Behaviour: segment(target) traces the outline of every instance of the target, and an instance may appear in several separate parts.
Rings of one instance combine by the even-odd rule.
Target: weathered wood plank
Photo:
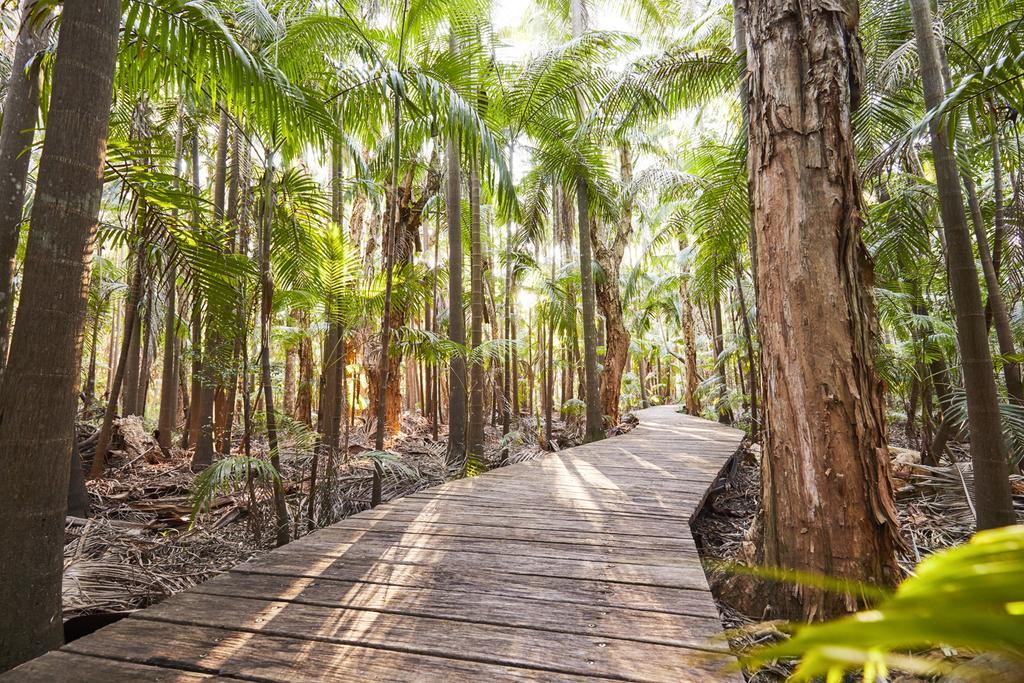
[[[160,666],[132,663],[79,654],[67,651],[57,651],[26,663],[17,669],[16,676],[13,671],[9,678],[28,683],[70,683],[74,681],[101,681],[105,683],[131,682],[164,683],[217,683],[243,680],[239,679]]]
[[[290,560],[284,554],[277,562],[242,566],[233,570],[232,574],[243,573],[262,574],[301,579],[321,579],[388,586],[415,587],[434,590],[451,590],[547,600],[553,604],[559,602],[590,605],[601,605],[685,614],[692,612],[686,607],[698,595],[712,614],[714,605],[705,585],[689,589],[610,582],[605,580],[587,581],[552,576],[514,575],[498,570],[480,574],[467,573],[463,568],[446,565],[415,565],[380,562],[366,569],[329,561],[321,567],[313,567],[307,558]]]
[[[277,600],[339,608],[343,607],[481,623],[521,627],[667,644],[681,644],[693,641],[682,638],[678,615],[603,605],[560,603],[523,596],[460,591],[452,589],[438,590],[410,587],[266,575],[231,573],[206,582],[194,590],[199,593],[260,599],[272,596]],[[682,593],[676,608],[688,611],[686,625],[688,637],[710,641],[721,632],[721,623],[705,592]]]
[[[252,563],[241,565],[240,569],[251,571],[255,568],[307,567],[320,575],[343,577],[364,573],[377,565],[416,568],[442,565],[453,570],[467,572],[503,572],[512,580],[514,575],[528,575],[670,587],[697,589],[706,589],[706,578],[697,556],[681,557],[679,566],[634,564],[597,560],[567,559],[563,557],[541,557],[495,553],[477,553],[456,548],[449,550],[414,549],[356,544],[342,553],[331,551],[335,544],[317,542],[298,545],[287,552],[270,553]]]
[[[625,564],[653,566],[694,566],[693,547],[659,548],[653,549],[625,548],[612,544],[582,544],[571,541],[552,543],[539,534],[531,539],[506,539],[497,544],[493,538],[387,532],[372,533],[356,529],[332,528],[300,542],[291,550],[317,553],[320,557],[359,558],[367,556],[414,557],[421,552],[466,553],[594,562],[613,562]]]
[[[492,680],[500,683],[539,680],[553,680],[577,683],[606,677],[596,676],[583,677],[489,664],[485,662],[452,659],[298,638],[282,637],[249,632],[196,626],[182,627],[163,622],[130,618],[65,646],[65,650],[99,657],[172,667],[190,668],[207,673],[269,683],[316,683],[328,681],[363,683],[367,681],[427,682],[439,680],[465,682]]]
[[[529,526],[525,523],[516,522],[516,526],[508,526],[508,518],[504,519],[506,525],[422,522],[407,518],[395,519],[390,516],[377,520],[367,520],[358,515],[328,528],[332,530],[356,530],[368,533],[445,536],[496,541],[525,541],[549,544],[564,544],[594,546],[610,546],[626,549],[659,549],[669,552],[686,552],[696,547],[693,539],[674,537],[669,531],[663,536],[635,536],[627,532],[618,533],[581,528],[573,529],[558,528],[557,524]]]
[[[579,675],[600,675],[624,680],[674,681],[680,664],[709,673],[716,671],[714,642],[704,639],[688,639],[684,631],[674,646],[588,635],[549,632],[531,629],[357,610],[347,610],[278,601],[245,599],[183,593],[140,613],[140,617],[179,624],[187,628],[195,625],[264,633],[271,635],[370,647],[457,659],[476,657],[489,663]],[[692,649],[703,645],[707,651]]]

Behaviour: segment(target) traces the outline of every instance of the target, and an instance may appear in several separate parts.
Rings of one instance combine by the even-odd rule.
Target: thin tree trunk
[[[471,244],[470,266],[471,276],[471,335],[470,344],[471,352],[476,352],[482,343],[484,311],[483,255],[480,208],[480,185],[475,158],[471,161],[469,182],[471,222],[470,226]],[[482,358],[474,355],[469,366],[470,378],[468,437],[467,450],[467,470],[474,474],[483,467],[484,447],[484,386],[485,376]]]
[[[446,205],[448,233],[449,307],[449,339],[464,349],[466,342],[463,302],[463,256],[461,210],[462,183],[460,149],[457,141],[451,138],[447,144],[447,167],[448,171]],[[466,458],[467,376],[465,356],[461,352],[454,355],[449,365],[448,398],[448,445],[447,460],[450,468],[460,471],[464,470]],[[452,42],[454,53],[454,36]]]
[[[990,249],[975,185],[973,179],[965,175],[963,179],[971,214],[976,243],[988,294],[986,310],[991,312],[991,321],[995,326],[999,352],[1004,357],[1003,368],[1004,379],[1009,397],[1016,405],[1024,405],[1024,389],[1021,377],[1020,364],[1012,360],[1016,355],[1015,343],[1006,304],[999,283],[999,278]],[[986,333],[989,326],[989,319],[986,315]]]
[[[295,412],[298,378],[297,380],[298,352],[297,345],[293,343],[289,345],[286,351],[286,357],[284,371],[284,385],[283,404],[282,409],[285,415],[292,417]],[[297,311],[293,310],[290,315],[295,320]]]
[[[956,315],[958,341],[961,354],[971,436],[971,451],[975,480],[974,495],[978,529],[982,529],[1012,524],[1016,519],[1010,495],[1008,456],[1002,434],[997,390],[976,269],[968,233],[958,170],[946,129],[940,121],[933,119],[929,125],[946,247],[949,277]],[[928,0],[910,0],[922,74],[926,106],[932,110],[942,102],[945,92]]]
[[[749,378],[750,424],[750,434],[752,439],[756,441],[759,435],[758,393],[756,355],[753,340],[753,332],[748,313],[745,296],[743,292],[741,274],[738,262],[735,267],[735,276],[746,349],[746,353],[749,367]]]
[[[685,407],[688,414],[698,416],[702,410],[698,394],[700,382],[698,370],[698,360],[692,303],[688,292],[689,280],[689,272],[684,272],[680,278],[680,298],[682,327],[686,365]],[[680,244],[680,249],[685,250],[688,246],[683,239]]]
[[[32,59],[48,46],[52,18],[29,20],[36,5],[35,0],[20,0],[20,22],[3,111],[2,127],[0,131],[0,374],[6,362],[14,304],[13,280],[16,255],[20,234],[29,167],[39,109],[41,72],[37,60],[31,69],[26,69]]]
[[[857,33],[858,6],[851,0],[830,8],[796,5],[780,0],[751,0],[747,47],[750,80],[749,163],[758,267],[757,309],[763,356],[765,414],[768,419],[762,464],[763,561],[770,566],[889,586],[901,576],[896,559],[898,521],[889,478],[882,387],[873,367],[874,330],[870,262],[861,238],[860,192],[850,117],[859,97],[854,65],[861,63]],[[774,583],[771,602],[778,616],[811,620],[828,618],[858,606],[858,596]]]
[[[232,169],[228,192],[227,221],[229,225],[229,249],[243,255],[248,254],[248,226],[251,191],[249,187],[250,163],[249,146],[243,143],[243,131],[236,125],[231,159]],[[247,329],[245,322],[247,316],[244,292],[239,292],[235,306],[234,315],[235,327],[232,331],[232,361],[227,373],[227,388],[223,406],[225,414],[222,426],[220,451],[230,454],[232,448],[232,435],[236,414],[239,365],[243,348],[246,343]]]
[[[218,304],[212,298],[207,301],[203,349],[204,356],[203,371],[200,377],[199,412],[198,420],[199,430],[191,465],[194,471],[203,469],[212,464],[215,447],[214,407],[217,389],[222,383],[219,371],[218,362],[223,354],[223,342],[219,327],[230,314],[230,310]],[[227,112],[222,110],[219,118],[213,184],[213,219],[219,231],[225,218],[229,140],[229,122]],[[222,250],[228,251],[227,245],[219,245]]]
[[[124,322],[126,336],[122,338],[121,347],[116,369],[109,387],[105,410],[98,437],[96,449],[89,475],[90,478],[97,478],[103,475],[106,465],[106,458],[112,438],[113,421],[116,415],[118,400],[127,377],[126,369],[130,364],[130,354],[134,345],[137,350],[137,344],[131,339],[139,333],[136,321],[138,309],[138,291],[141,286],[141,261],[137,259],[132,274],[125,306],[126,313]]]
[[[125,301],[124,339],[127,349],[124,362],[118,364],[124,367],[123,384],[118,388],[121,394],[121,415],[138,415],[138,393],[140,374],[140,339],[142,332],[142,317],[139,313],[142,303],[144,284],[142,270],[142,260],[145,252],[141,231],[135,238],[139,241],[130,263],[134,262],[132,269],[133,274],[138,280],[129,290],[129,296]]]
[[[99,330],[102,318],[98,310],[96,316],[92,323],[90,346],[89,361],[85,387],[83,392],[85,399],[86,408],[90,409],[95,397],[96,383],[97,353]]]
[[[391,325],[393,277],[396,235],[398,228],[399,198],[399,175],[401,140],[401,111],[399,95],[396,90],[393,100],[393,116],[392,120],[393,140],[393,148],[391,185],[392,195],[389,215],[390,229],[385,231],[383,250],[385,277],[384,307],[381,326],[379,367],[377,393],[375,398],[377,423],[375,437],[375,451],[383,451],[387,420],[387,398]],[[373,464],[371,495],[371,507],[375,507],[381,502],[382,490],[382,473],[379,461],[375,460]]]
[[[548,320],[547,339],[547,353],[546,382],[543,390],[545,394],[545,414],[544,441],[547,449],[552,451],[554,386],[555,379],[554,366],[554,335],[555,321],[553,316]],[[556,250],[552,244],[551,280],[554,281],[556,267],[555,266]]]
[[[202,303],[198,286],[193,282],[192,293],[192,308],[190,325],[191,335],[191,397],[187,438],[184,442],[184,447],[198,444],[201,419],[201,402],[203,369],[202,354]],[[191,140],[191,183],[193,194],[198,197],[200,193],[200,183],[199,179],[200,165],[199,132],[194,130]],[[192,231],[198,234],[200,217],[197,208],[192,215]]]
[[[577,188],[579,247],[579,258],[581,274],[581,301],[583,316],[583,331],[586,419],[584,443],[600,440],[605,437],[597,364],[597,347],[595,297],[595,288],[593,275],[590,230],[589,225],[589,190],[587,181],[579,178]]]
[[[266,168],[263,182],[264,202],[260,239],[261,321],[260,327],[261,345],[260,359],[270,460],[276,472],[281,473],[271,368],[271,321],[273,309],[274,282],[270,264],[271,232],[275,202],[273,182],[273,151],[265,149]],[[283,546],[289,542],[289,516],[282,482],[279,475],[273,482],[273,493],[275,513],[275,534],[277,547]]]
[[[53,73],[46,140],[43,145],[24,261],[21,303],[30,314],[17,318],[11,338],[10,352],[0,391],[0,541],[0,606],[0,672],[62,644],[61,593],[65,518],[80,374],[82,334],[94,240],[100,207],[121,8],[119,0],[78,0],[64,5]]]
[[[718,384],[717,413],[719,422],[725,424],[731,424],[734,420],[728,400],[728,388],[725,369],[725,362],[722,357],[724,353],[724,337],[720,296],[716,295],[711,305],[714,337],[713,341],[715,354],[715,371],[718,378]]]
[[[168,267],[167,278],[167,291],[165,305],[164,338],[164,350],[161,380],[161,396],[158,423],[158,443],[165,452],[169,451],[172,444],[177,412],[178,387],[177,382],[177,335],[176,331],[177,315],[176,303],[177,283],[176,263],[172,261]],[[180,111],[175,141],[175,175],[180,186],[183,182],[182,154],[184,138],[184,114]]]

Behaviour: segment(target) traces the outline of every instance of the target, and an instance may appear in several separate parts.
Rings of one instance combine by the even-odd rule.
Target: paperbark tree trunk
[[[46,139],[43,146],[25,256],[21,303],[30,314],[18,318],[13,329],[9,359],[0,388],[0,519],[0,577],[0,672],[62,644],[61,595],[65,516],[79,382],[83,324],[101,196],[121,8],[119,0],[77,0],[64,6],[54,69]]]
[[[1008,454],[1002,436],[998,396],[979,283],[967,226],[959,175],[950,140],[943,123],[934,119],[929,124],[945,242],[950,285],[956,316],[957,338],[962,360],[975,483],[974,496],[978,528],[982,529],[1012,524],[1016,521],[1010,493]],[[942,102],[945,90],[928,0],[910,0],[921,68],[926,105],[930,110]]]
[[[604,277],[595,283],[595,294],[605,320],[605,345],[604,372],[601,384],[602,407],[604,415],[609,417],[612,425],[618,424],[620,417],[619,405],[622,377],[625,370],[631,337],[624,321],[619,281],[619,271],[625,250],[633,233],[632,212],[632,201],[628,197],[633,179],[633,165],[629,148],[624,144],[619,148],[620,172],[620,184],[625,190],[626,198],[623,203],[618,229],[609,244],[604,244],[597,233],[596,221],[592,222],[590,231],[596,259],[604,273]]]
[[[763,561],[771,566],[890,586],[901,575],[896,560],[898,522],[889,479],[882,388],[872,361],[874,312],[871,297],[871,263],[861,239],[860,193],[850,117],[858,98],[857,0],[797,5],[781,0],[751,0],[747,50],[750,84],[749,163],[758,264],[758,316],[763,352],[763,391],[767,430],[762,468]],[[810,620],[827,618],[857,607],[858,595],[826,592],[814,587],[774,584],[771,600],[778,616]]]

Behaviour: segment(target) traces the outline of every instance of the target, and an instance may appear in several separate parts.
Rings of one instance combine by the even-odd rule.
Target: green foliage
[[[778,659],[801,658],[793,680],[808,681],[824,675],[831,682],[841,681],[846,671],[862,667],[865,680],[881,680],[891,668],[928,675],[944,668],[936,659],[908,653],[941,646],[1002,654],[1024,664],[1024,586],[1019,579],[1024,571],[1024,525],[980,532],[966,545],[943,551],[923,560],[912,575],[874,608],[823,624],[794,627],[794,636],[784,642],[754,651],[744,663],[756,667]]]
[[[191,524],[194,524],[199,514],[208,508],[219,495],[229,495],[233,493],[248,481],[250,477],[261,484],[269,485],[280,479],[279,473],[268,460],[256,457],[248,457],[240,455],[224,458],[217,461],[200,473],[194,480],[191,498],[192,507]]]

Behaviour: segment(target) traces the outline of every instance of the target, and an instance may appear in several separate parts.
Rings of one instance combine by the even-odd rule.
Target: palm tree
[[[457,140],[449,138],[446,151],[447,169],[446,213],[448,229],[448,249],[449,299],[448,315],[449,337],[452,342],[461,346],[466,345],[463,299],[463,263],[461,205],[462,184],[460,150]],[[449,413],[447,458],[449,465],[460,471],[464,468],[466,458],[467,378],[465,359],[458,353],[450,362],[448,405]],[[452,38],[453,52],[455,43]]]
[[[984,529],[1011,524],[1016,520],[1009,488],[1007,452],[1002,436],[998,397],[979,286],[966,220],[957,165],[946,130],[939,120],[933,118],[929,125],[946,247],[950,285],[955,307],[958,339],[962,357],[964,380],[972,438],[971,452],[975,475],[975,503],[978,529]],[[926,105],[933,110],[941,104],[946,93],[928,4],[919,0],[912,0],[911,4]],[[998,282],[991,282],[993,291],[998,290]]]
[[[0,372],[6,362],[13,307],[13,284],[14,262],[18,244],[31,157],[29,151],[33,143],[39,108],[41,70],[36,56],[50,44],[51,18],[34,16],[36,5],[32,0],[22,0],[20,4],[20,23],[6,96],[3,108],[3,121],[0,130],[0,225]]]
[[[0,500],[4,506],[0,540],[3,545],[0,632],[0,669],[4,670],[62,643],[61,588],[64,513],[80,370],[82,328],[94,238],[98,218],[116,58],[121,4],[118,0],[81,0],[64,7],[58,42],[48,120],[50,131],[44,142],[25,258],[21,301],[25,315],[17,317],[13,330],[9,360],[0,387]]]

